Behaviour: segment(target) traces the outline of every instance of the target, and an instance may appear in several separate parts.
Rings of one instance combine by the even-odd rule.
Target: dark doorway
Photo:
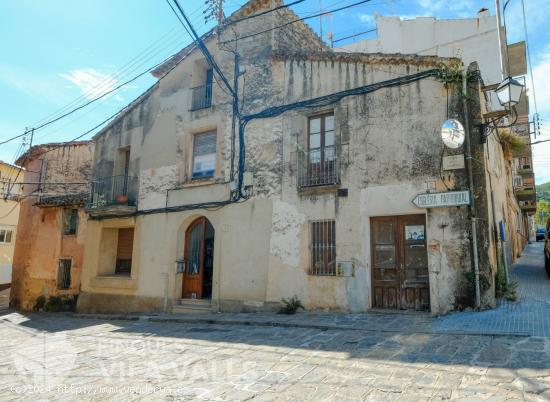
[[[424,311],[430,311],[430,302],[429,279],[426,244],[425,215],[406,215],[404,216],[395,216],[371,218],[371,258],[372,298],[374,308],[405,309]]]
[[[185,240],[185,271],[183,277],[183,286],[182,297],[196,299],[210,299],[212,295],[212,278],[213,274],[214,242],[215,232],[213,227],[206,217],[200,217],[193,222],[186,231]]]

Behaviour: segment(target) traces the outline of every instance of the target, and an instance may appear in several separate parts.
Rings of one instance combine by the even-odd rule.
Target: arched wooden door
[[[211,298],[214,248],[214,229],[210,222],[205,217],[201,217],[192,222],[185,234],[185,252],[186,268],[183,277],[183,286],[182,297],[196,299]]]

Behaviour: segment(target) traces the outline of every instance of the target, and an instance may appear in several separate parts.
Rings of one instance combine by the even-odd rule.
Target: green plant
[[[498,268],[495,277],[495,296],[497,299],[504,298],[511,301],[517,301],[517,289],[518,283],[514,280],[507,282],[505,275],[502,268]]]
[[[34,311],[39,311],[44,308],[44,306],[46,303],[46,297],[42,295],[38,296],[35,302],[35,304],[33,308]]]
[[[483,272],[479,272],[479,279],[480,289],[482,292],[487,291],[490,287],[491,285],[487,275]],[[475,272],[473,271],[469,271],[465,273],[465,276],[468,281],[472,286],[472,288],[475,284]]]
[[[462,87],[464,76],[463,67],[459,64],[445,65],[443,64],[439,66],[436,76],[437,79],[443,83],[445,88],[447,89],[455,87],[459,90],[460,95],[464,98],[468,98],[467,94],[463,92],[463,87]],[[466,71],[466,78],[467,82],[472,82],[478,80],[479,76],[478,71]]]
[[[503,146],[508,146],[512,152],[516,153],[524,151],[527,148],[528,144],[526,140],[516,135],[509,130],[510,129],[500,128],[498,131],[498,136],[500,141]]]
[[[284,297],[281,301],[282,305],[279,311],[280,314],[286,314],[291,315],[295,314],[298,310],[299,309],[304,309],[304,307],[301,302],[297,297],[298,296],[293,296],[293,297],[289,299],[284,299]]]
[[[62,310],[63,304],[62,298],[57,296],[50,296],[44,306],[44,311],[49,312],[57,312]]]

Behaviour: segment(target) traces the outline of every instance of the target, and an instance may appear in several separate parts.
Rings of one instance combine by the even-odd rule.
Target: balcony
[[[125,215],[133,214],[137,209],[137,178],[123,175],[102,178],[91,182],[91,191],[89,200],[86,210],[92,216]]]
[[[192,100],[191,111],[199,110],[201,109],[210,108],[212,104],[212,83],[208,84],[192,88],[191,87]]]
[[[305,188],[336,185],[340,183],[340,164],[338,146],[330,146],[319,149],[306,151],[299,151],[297,154],[297,186],[300,188]]]
[[[533,186],[529,186],[524,185],[520,186],[516,186],[514,190],[517,198],[520,199],[534,199],[536,198],[535,189]]]
[[[532,200],[528,200],[530,201],[519,201],[519,205],[521,210],[526,212],[530,215],[534,214],[536,211],[536,201]]]

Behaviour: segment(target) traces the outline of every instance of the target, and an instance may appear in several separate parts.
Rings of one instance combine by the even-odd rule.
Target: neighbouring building
[[[405,53],[461,58],[466,66],[473,62],[477,62],[484,85],[482,111],[485,123],[488,127],[492,120],[497,121],[505,115],[494,90],[508,74],[523,82],[527,71],[525,41],[506,45],[505,30],[498,30],[498,19],[486,9],[481,9],[476,18],[438,20],[433,17],[421,17],[410,19],[403,19],[398,16],[376,16],[376,37],[355,42],[339,47],[336,51],[392,54]],[[511,146],[509,133],[521,138],[526,144],[530,144],[529,113],[529,102],[525,91],[516,107],[517,116],[503,122],[505,126],[513,123],[511,128],[502,129],[499,136],[492,131],[485,132],[485,158],[487,188],[491,211],[489,215],[491,235],[490,253],[493,265],[497,264],[510,265],[520,254],[529,239],[529,220],[536,210],[533,167],[530,145],[517,147]]]
[[[19,216],[19,199],[22,189],[23,174],[19,174],[19,168],[0,160],[0,285],[6,285],[11,283],[13,256],[16,238],[16,233]]]
[[[484,305],[494,305],[495,260],[489,255],[493,244],[488,170],[496,161],[480,139],[479,129],[488,99],[474,63],[468,63],[472,78],[468,83],[469,114],[464,113],[460,88],[440,81],[439,72],[462,63],[461,58],[398,54],[332,52],[304,22],[286,24],[297,17],[288,9],[264,13],[281,1],[251,0],[229,18],[231,29],[211,30],[202,39],[230,83],[238,82],[240,120],[232,130],[233,102],[228,90],[193,43],[152,71],[159,82],[137,99],[94,137],[93,174],[78,311],[86,312],[185,311],[246,311],[278,309],[281,299],[296,295],[307,308],[361,312],[373,308],[428,310],[437,315],[473,304],[473,286],[469,207],[421,208],[411,202],[420,193],[469,189],[463,149],[445,150],[440,135],[441,125],[449,116],[465,122],[474,160],[485,160],[489,165],[472,163],[478,234],[477,240]],[[442,166],[445,155],[463,160],[460,167],[444,170]]]
[[[13,262],[13,279],[10,297],[10,307],[28,310],[34,307],[39,296],[49,297],[54,296],[71,298],[79,293],[87,219],[84,209],[89,193],[93,147],[90,141],[42,144],[32,147],[15,162],[23,169],[25,186],[22,193],[17,238]]]

